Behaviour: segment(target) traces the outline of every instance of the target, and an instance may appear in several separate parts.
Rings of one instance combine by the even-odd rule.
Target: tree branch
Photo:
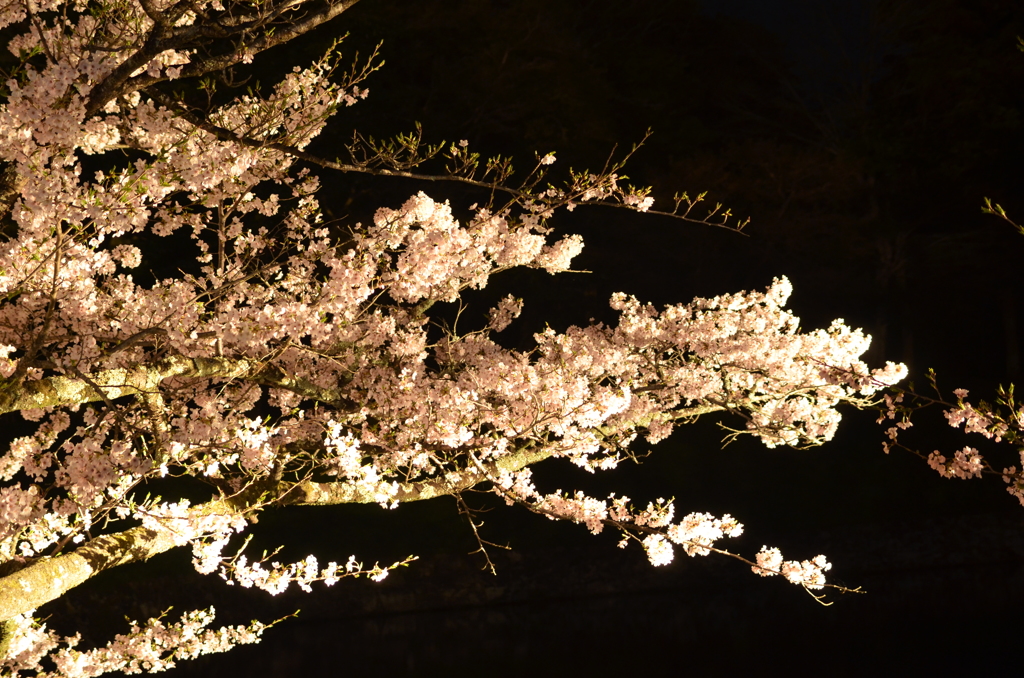
[[[493,182],[486,182],[452,174],[430,175],[401,170],[342,163],[324,158],[284,143],[254,139],[238,135],[227,129],[213,124],[187,110],[181,102],[157,90],[146,90],[146,94],[152,97],[155,101],[191,124],[223,141],[228,141],[251,148],[275,150],[298,159],[329,169],[345,172],[352,172],[391,177],[400,177],[428,181],[453,181],[491,190],[497,190],[518,198],[529,197],[527,193]]]
[[[89,381],[65,376],[58,376],[24,382],[0,401],[0,414],[21,410],[75,405],[132,395],[143,396],[154,392],[163,380],[174,377],[239,379],[291,391],[303,397],[327,403],[343,409],[349,408],[350,404],[340,391],[322,388],[302,378],[289,375],[277,367],[258,360],[223,358],[190,358],[182,356],[170,356],[153,365],[106,370],[89,376]]]
[[[402,169],[358,164],[343,163],[325,158],[284,143],[255,139],[239,135],[227,129],[211,123],[188,110],[182,102],[155,89],[146,89],[146,94],[158,103],[196,127],[223,141],[229,141],[250,148],[275,150],[292,157],[328,169],[388,177],[399,177],[425,181],[443,181],[454,182],[505,194],[517,200],[540,198],[538,194],[504,185],[500,180],[484,181],[455,173],[437,174],[423,174]],[[690,201],[687,209],[680,214],[678,206],[686,197],[677,200],[677,211],[645,210],[647,214],[666,216],[688,222],[722,228],[742,234],[742,229],[746,222],[736,227],[727,225],[725,221],[730,216],[728,212],[721,214],[721,223],[709,221],[713,216],[719,213],[721,205],[716,206],[705,218],[699,219],[688,216],[690,211],[703,197]],[[614,207],[636,211],[633,206],[608,200],[589,200],[588,205]],[[565,204],[572,201],[568,198],[564,198]]]
[[[145,74],[131,77],[132,73],[158,54],[169,49],[185,51],[194,47],[194,39],[186,32],[180,32],[176,35],[174,30],[157,23],[147,38],[145,46],[118,67],[92,89],[86,107],[85,117],[89,118],[95,115],[110,101],[129,92],[142,89],[157,82],[168,80],[165,76],[156,77]],[[256,54],[301,36],[336,17],[356,4],[359,0],[328,0],[320,10],[306,14],[305,18],[288,24],[275,26],[273,31],[256,38],[246,45],[246,53]],[[242,51],[238,49],[187,64],[180,70],[179,79],[196,77],[224,70],[239,63],[243,57]],[[289,9],[296,3],[288,3]]]
[[[72,553],[42,560],[0,579],[0,621],[25,613],[53,600],[102,571],[121,565],[145,560],[179,545],[172,530],[155,531],[140,526],[118,533],[95,538]],[[399,484],[399,491],[389,499],[402,503],[426,500],[460,493],[503,473],[518,471],[553,456],[551,445],[535,448],[522,448],[495,461],[449,473],[440,478]],[[378,503],[381,495],[346,482],[317,482],[305,480],[287,489],[278,503],[282,505],[325,505]],[[164,362],[169,364],[162,378],[170,376],[222,376],[244,373],[250,361],[221,359],[188,359],[179,357]],[[195,507],[194,512],[201,515],[220,513],[236,514],[243,509],[229,499],[219,499]],[[680,416],[694,416],[723,408],[710,406],[690,408],[679,412]],[[114,387],[99,385],[107,392]]]
[[[178,545],[173,532],[169,530],[156,531],[140,526],[118,533],[97,537],[71,553],[45,559],[0,579],[0,622],[30,611],[56,599],[100,572],[120,565],[147,560]],[[489,475],[519,470],[551,456],[550,449],[543,448],[535,450],[521,450],[484,466],[486,472],[476,469],[448,474],[444,478],[418,483],[404,483],[394,499],[401,502],[419,501],[458,493],[487,480]],[[282,503],[296,505],[321,505],[351,503],[378,503],[378,499],[345,483],[318,483],[306,481],[293,488]],[[227,499],[218,499],[195,507],[194,513],[204,515],[223,513],[234,514],[240,511]]]
[[[545,447],[537,449],[522,449],[483,466],[487,473],[476,468],[469,468],[456,472],[449,473],[440,478],[410,483],[399,483],[399,491],[391,499],[400,503],[428,500],[436,497],[456,494],[488,480],[490,476],[505,472],[517,471],[552,456],[552,449]],[[346,482],[317,482],[306,480],[289,489],[281,503],[288,505],[330,505],[356,503],[380,503],[380,498],[376,493],[363,490]]]
[[[0,621],[7,620],[19,614],[27,613],[46,603],[56,599],[100,572],[120,565],[147,560],[178,545],[172,530],[156,531],[139,526],[119,533],[97,537],[71,553],[43,559],[27,567],[0,579]],[[239,511],[223,500],[215,500],[194,508],[196,514],[236,513]]]

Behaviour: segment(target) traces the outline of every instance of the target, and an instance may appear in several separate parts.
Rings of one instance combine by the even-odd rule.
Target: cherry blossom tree
[[[766,291],[729,294],[658,309],[623,293],[611,297],[619,322],[539,332],[529,351],[505,347],[500,333],[521,314],[523,301],[508,295],[478,325],[457,331],[438,322],[439,312],[516,266],[564,273],[584,245],[580,235],[556,235],[550,219],[560,210],[593,203],[722,226],[729,217],[717,207],[703,218],[691,216],[698,199],[679,194],[671,210],[655,211],[649,189],[627,186],[618,160],[595,173],[570,171],[562,184],[548,181],[555,154],[538,155],[531,171],[515,182],[508,159],[482,160],[463,143],[429,145],[417,131],[382,142],[356,135],[343,162],[307,150],[334,112],[367,96],[362,82],[377,67],[376,56],[343,70],[336,45],[315,64],[296,67],[267,93],[255,90],[220,103],[217,87],[231,89],[234,69],[344,13],[356,0],[73,0],[9,1],[0,8],[0,22],[19,65],[8,75],[0,112],[1,208],[5,216],[0,254],[0,411],[7,427],[27,427],[0,455],[0,657],[5,675],[87,676],[161,670],[180,660],[256,641],[266,626],[211,628],[213,609],[188,612],[176,623],[154,618],[89,651],[32,619],[36,609],[103,571],[177,548],[190,549],[196,571],[272,592],[350,577],[381,579],[401,564],[319,563],[313,555],[292,564],[249,559],[241,537],[263,512],[277,507],[364,503],[389,507],[480,488],[524,509],[638,542],[654,565],[668,563],[677,548],[692,556],[720,553],[743,560],[762,576],[779,574],[809,590],[827,587],[827,559],[789,560],[767,545],[749,560],[717,545],[743,528],[733,517],[695,513],[678,518],[670,501],[635,504],[625,496],[592,497],[578,491],[543,493],[532,483],[531,466],[552,456],[595,472],[627,460],[637,435],[658,443],[679,425],[718,411],[735,416],[733,435],[752,434],[768,446],[816,446],[834,436],[842,403],[865,407],[878,390],[903,378],[903,365],[870,370],[860,359],[871,338],[838,320],[825,330],[803,331],[785,304],[792,288],[780,277]],[[456,182],[479,188],[483,199],[460,220],[451,206],[420,191],[401,204],[379,207],[370,224],[331,224],[321,217],[315,169]],[[148,482],[199,478],[209,487],[207,500],[194,503],[170,490],[149,497]],[[180,248],[180,275],[151,280],[145,265]]]

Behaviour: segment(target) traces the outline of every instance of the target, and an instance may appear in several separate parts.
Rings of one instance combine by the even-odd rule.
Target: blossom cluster
[[[957,452],[949,460],[937,450],[931,453],[928,457],[929,466],[944,476],[965,479],[981,477],[984,466],[982,457],[975,448],[968,446]]]
[[[785,561],[779,549],[763,546],[756,556],[756,564],[751,568],[755,573],[764,576],[772,576],[780,574],[793,583],[803,586],[808,589],[822,589],[825,584],[825,572],[831,569],[832,565],[826,560],[825,556],[820,555],[808,561]]]
[[[263,565],[266,559],[249,563],[247,557],[240,553],[233,558],[223,559],[218,575],[229,585],[237,584],[244,588],[256,588],[277,595],[288,589],[293,582],[304,592],[312,592],[311,584],[320,581],[329,587],[346,577],[366,577],[375,582],[383,581],[391,571],[416,559],[414,556],[385,567],[376,564],[368,569],[352,555],[343,566],[333,561],[321,569],[315,556],[309,555],[304,560],[285,565],[275,561],[271,562],[269,569]]]
[[[955,389],[956,404],[919,394],[911,390],[892,389],[895,394],[884,394],[884,408],[880,408],[879,423],[892,422],[887,429],[888,441],[882,445],[887,454],[892,447],[899,447],[923,457],[930,467],[944,477],[964,479],[980,478],[985,474],[999,475],[1005,483],[1007,492],[1024,504],[1024,430],[1024,407],[1014,403],[1012,387],[1005,391],[1001,390],[999,399],[994,405],[982,401],[975,405],[966,400],[969,394],[966,389]],[[997,470],[976,447],[966,446],[949,457],[936,450],[928,454],[918,452],[898,440],[900,432],[913,426],[911,417],[916,410],[934,404],[944,406],[943,415],[952,428],[962,428],[967,433],[978,434],[996,443],[1017,445],[1021,466],[1013,465]],[[933,388],[935,375],[930,374]]]
[[[130,633],[118,635],[104,647],[86,651],[75,650],[81,636],[63,637],[33,620],[30,613],[12,618],[11,644],[1,665],[5,676],[34,676],[38,678],[90,678],[114,671],[130,674],[162,671],[175,667],[177,661],[191,659],[204,654],[225,652],[238,645],[258,642],[267,625],[257,622],[244,626],[222,627],[216,630],[207,628],[214,620],[215,612],[212,608],[184,613],[179,622],[167,624],[160,617],[150,619],[142,625],[132,621]],[[43,662],[53,664],[53,670],[42,671]]]

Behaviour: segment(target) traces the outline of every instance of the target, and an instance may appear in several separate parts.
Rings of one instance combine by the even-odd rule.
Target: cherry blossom
[[[889,440],[882,445],[886,453],[896,447],[923,458],[929,466],[945,478],[972,479],[987,475],[1000,477],[1006,485],[1006,491],[1024,506],[1024,407],[1015,401],[1012,384],[1009,388],[1000,388],[995,403],[980,401],[975,405],[968,401],[969,392],[962,388],[954,389],[955,403],[944,399],[937,386],[934,372],[929,371],[928,378],[935,396],[925,395],[914,390],[890,386],[883,398],[884,405],[879,407],[878,423],[887,425],[886,433]],[[913,427],[911,419],[915,413],[934,405],[940,406],[947,424],[954,428],[963,428],[965,433],[979,435],[995,443],[1014,446],[1021,463],[1000,468],[989,461],[983,453],[973,446],[966,446],[949,456],[938,450],[926,454],[905,443],[900,437],[901,432]]]
[[[655,444],[703,414],[731,414],[734,435],[752,435],[768,447],[819,445],[835,436],[843,405],[868,406],[877,392],[906,375],[902,364],[872,370],[860,359],[871,338],[838,320],[826,329],[805,331],[786,305],[793,286],[782,276],[766,288],[657,308],[623,292],[610,297],[617,322],[537,332],[529,349],[508,349],[496,336],[518,319],[526,302],[509,295],[460,330],[439,331],[436,313],[513,267],[564,274],[585,245],[580,234],[557,234],[553,217],[563,208],[599,204],[721,226],[729,216],[717,207],[701,220],[689,215],[700,200],[679,196],[672,211],[656,211],[650,189],[620,185],[621,160],[599,173],[571,173],[563,185],[548,184],[554,153],[538,154],[535,168],[515,183],[507,160],[480,161],[465,142],[427,146],[418,130],[386,143],[357,137],[349,165],[308,150],[333,114],[367,97],[362,81],[377,67],[374,58],[347,71],[339,68],[340,44],[310,66],[297,66],[275,85],[200,111],[159,84],[168,81],[201,93],[205,75],[243,64],[343,13],[355,0],[177,3],[44,0],[0,7],[0,26],[21,26],[7,47],[22,60],[0,105],[0,191],[6,224],[0,244],[0,413],[28,428],[0,453],[0,611],[4,672],[73,677],[168,669],[175,661],[257,640],[265,625],[209,629],[213,610],[187,612],[176,625],[152,618],[101,648],[83,651],[31,619],[36,610],[101,571],[175,548],[190,548],[197,572],[274,593],[357,576],[378,581],[415,558],[365,568],[357,558],[321,565],[313,554],[291,564],[245,555],[245,535],[263,512],[277,507],[361,503],[390,507],[479,488],[527,510],[641,543],[652,565],[669,564],[677,548],[690,557],[724,553],[810,590],[825,587],[826,560],[787,561],[767,546],[752,562],[718,545],[743,530],[734,517],[692,512],[677,521],[671,500],[632,504],[628,497],[537,491],[530,467],[552,457],[596,473],[617,467],[638,435]],[[464,210],[423,192],[378,209],[368,224],[327,224],[319,206],[320,181],[309,168],[447,180],[508,197]],[[196,478],[209,489],[205,501],[147,494],[149,480]],[[143,272],[172,249],[182,259],[179,276],[151,281]],[[999,436],[987,414],[964,408],[949,420]],[[976,457],[965,449],[954,468],[975,469]],[[86,172],[86,156],[103,156],[105,170]],[[208,35],[225,40],[223,53],[205,50]],[[441,175],[427,174],[430,161],[447,163]],[[160,245],[174,236],[186,245]]]

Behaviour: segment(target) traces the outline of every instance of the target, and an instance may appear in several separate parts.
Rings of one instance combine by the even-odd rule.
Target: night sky
[[[661,304],[767,286],[775,276],[788,275],[796,288],[790,304],[809,330],[841,317],[875,336],[868,362],[905,361],[920,386],[930,366],[947,392],[961,386],[984,398],[1020,375],[1023,236],[979,208],[989,196],[1023,223],[1024,59],[1015,38],[1024,34],[1024,4],[1010,0],[831,1],[502,0],[364,0],[332,25],[272,58],[280,70],[312,59],[332,37],[349,31],[346,51],[366,53],[380,40],[387,65],[369,81],[370,99],[340,114],[311,150],[329,155],[356,130],[384,137],[423,123],[427,139],[467,139],[476,151],[529,157],[555,151],[561,167],[599,166],[615,144],[627,148],[650,127],[654,134],[626,171],[662,200],[677,190],[704,192],[750,222],[744,234],[617,210],[583,209],[555,220],[557,228],[583,234],[587,246],[577,264],[591,274],[514,274],[469,301],[515,292],[527,300],[516,343],[548,324],[557,329],[609,316],[607,297],[618,290]],[[764,542],[799,560],[827,553],[839,582],[868,591],[862,596],[831,596],[833,607],[820,606],[796,586],[755,577],[741,563],[688,557],[655,571],[638,548],[617,550],[614,535],[589,536],[582,527],[557,524],[471,496],[486,515],[486,538],[514,549],[495,551],[498,576],[488,574],[453,500],[383,512],[376,507],[289,508],[261,518],[258,542],[289,545],[283,556],[389,561],[415,552],[422,559],[379,585],[355,581],[279,599],[224,588],[216,578],[174,574],[187,568],[188,554],[171,553],[106,576],[59,602],[53,616],[92,613],[99,604],[133,618],[216,603],[226,624],[304,612],[267,633],[261,645],[181,665],[176,674],[288,676],[327,671],[352,675],[608,675],[649,670],[718,676],[753,669],[769,675],[798,671],[833,676],[967,670],[985,676],[1006,665],[1018,641],[1024,590],[1024,510],[994,481],[945,481],[914,457],[881,453],[884,434],[871,413],[848,412],[835,441],[813,451],[769,450],[749,439],[722,448],[714,420],[680,429],[641,464],[593,478],[547,461],[536,469],[543,486],[626,493],[639,501],[674,496],[679,510],[734,514],[749,530],[728,546],[751,557]],[[329,216],[357,221],[420,190],[450,200],[458,213],[479,198],[461,187],[321,173]],[[973,444],[935,418],[923,417],[913,440],[927,451]]]

